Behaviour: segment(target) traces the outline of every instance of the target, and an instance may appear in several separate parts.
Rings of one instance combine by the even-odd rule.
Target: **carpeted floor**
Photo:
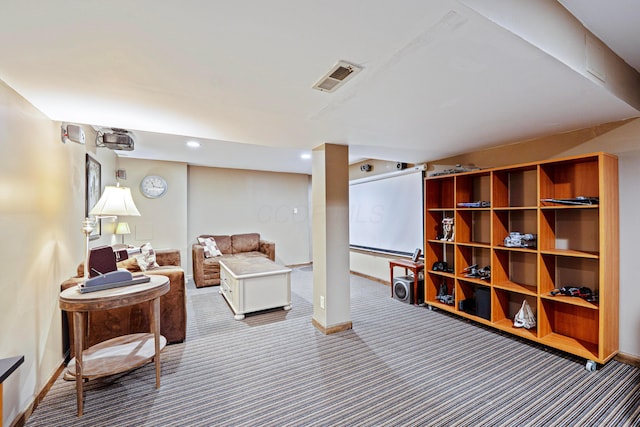
[[[167,347],[162,354],[162,387],[156,390],[153,364],[128,373],[88,382],[85,387],[85,416],[76,418],[75,383],[59,379],[26,423],[30,426],[421,426],[626,426],[640,425],[640,369],[613,360],[596,372],[585,371],[584,360],[541,347],[439,311],[407,305],[391,299],[389,287],[352,275],[351,284],[353,330],[326,336],[312,327],[312,271],[300,267],[292,273],[292,311],[273,310],[236,321],[216,287],[197,289],[189,284],[187,342]]]

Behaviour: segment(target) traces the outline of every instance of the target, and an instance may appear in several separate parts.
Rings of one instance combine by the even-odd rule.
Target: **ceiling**
[[[108,2],[77,0],[3,0],[0,22],[0,78],[53,120],[130,130],[135,138],[135,151],[117,153],[132,158],[180,161],[196,165],[311,173],[311,162],[299,157],[324,142],[348,144],[351,163],[367,158],[419,163],[492,146],[639,116],[640,110],[528,40],[523,34],[496,23],[493,12],[505,14],[515,4],[510,0],[352,0],[348,1],[280,0],[185,0],[174,2],[112,0]],[[640,3],[635,0],[562,0],[558,1],[631,66],[640,71]],[[340,59],[362,66],[363,70],[332,94],[310,88]],[[520,3],[552,14],[565,13],[554,0]],[[197,149],[184,146],[190,140],[201,142]]]

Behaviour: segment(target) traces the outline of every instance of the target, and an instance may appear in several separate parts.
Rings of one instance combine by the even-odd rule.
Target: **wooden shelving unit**
[[[587,368],[609,361],[618,351],[619,272],[618,175],[617,157],[606,153],[594,153],[585,155],[483,170],[425,178],[425,303],[513,334],[587,359]],[[486,296],[487,288],[490,292],[490,320],[460,307],[461,300],[474,298],[478,292]],[[513,319],[524,299],[536,314],[536,328],[527,329],[513,327]],[[598,302],[591,302],[581,298],[550,294],[552,290],[564,286],[588,287],[598,295]],[[505,247],[504,239],[511,231],[536,235],[535,247]],[[542,199],[566,199],[580,196],[598,197],[600,203],[591,205],[571,205],[543,202]],[[464,269],[473,264],[491,269],[491,279],[468,278]],[[441,241],[442,221],[445,217],[455,219],[455,238],[451,241]],[[443,284],[454,297],[453,305],[445,304],[436,298]],[[490,207],[461,207],[457,204],[488,200]],[[446,262],[451,271],[433,271],[430,266],[439,261]]]

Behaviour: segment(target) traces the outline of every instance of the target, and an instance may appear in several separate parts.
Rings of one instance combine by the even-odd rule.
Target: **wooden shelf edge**
[[[578,297],[567,296],[561,295],[551,295],[550,293],[546,293],[540,295],[542,299],[570,305],[578,306],[583,307],[589,309],[598,310],[600,306],[596,303],[587,301],[582,298]]]
[[[575,250],[553,249],[541,249],[540,252],[543,255],[563,256],[583,258],[592,259],[599,259],[599,253],[581,251]]]
[[[507,281],[507,282],[496,283],[492,286],[497,289],[512,292],[530,296],[537,297],[537,292],[528,288],[526,285],[522,285],[514,282]],[[535,288],[534,286],[530,286],[531,288]]]
[[[503,206],[499,207],[498,206],[491,208],[495,211],[504,211],[523,210],[537,210],[538,206]]]
[[[538,339],[538,342],[549,346],[586,359],[593,360],[599,363],[605,363],[607,359],[602,359],[598,357],[598,345],[593,343],[587,342],[556,333],[551,333]]]
[[[514,327],[511,319],[506,318],[492,323],[495,328],[509,333],[515,335],[531,340],[537,340],[537,329],[535,328],[531,329],[519,328]]]
[[[463,275],[457,275],[456,277],[458,280],[471,283],[476,284],[487,287],[491,287],[491,283],[487,281],[475,278],[466,277]]]
[[[456,309],[455,306],[445,304],[438,301],[425,301],[426,305],[446,311],[461,317],[469,319],[475,321],[475,322],[484,324],[489,326],[493,326],[493,323],[489,320],[483,318],[476,315],[470,314],[460,310]]]
[[[492,247],[490,243],[480,242],[464,242],[456,241],[455,243],[459,246],[473,247],[490,249]]]
[[[440,271],[428,270],[428,273],[439,276],[448,278],[455,279],[455,275],[452,273],[444,272]]]
[[[556,205],[551,204],[553,205],[540,205],[540,209],[543,210],[555,210],[578,209],[597,209],[600,207],[599,204],[587,205],[570,205],[554,204]]]
[[[492,247],[494,248],[493,249],[499,250],[510,251],[521,252],[526,253],[537,254],[537,248],[529,248],[513,247],[509,247],[502,245],[496,245]]]

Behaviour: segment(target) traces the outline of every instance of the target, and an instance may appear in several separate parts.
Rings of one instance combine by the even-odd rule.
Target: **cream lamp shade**
[[[136,207],[132,197],[130,189],[126,187],[122,187],[118,186],[106,186],[101,197],[89,214],[100,217],[109,216],[139,216],[141,215]]]
[[[129,226],[127,222],[119,222],[116,227],[115,233],[116,235],[120,235],[131,234]]]
[[[115,234],[118,235],[122,235],[122,245],[124,245],[124,235],[126,234],[130,234],[131,232],[129,226],[127,222],[118,222],[115,230]]]

